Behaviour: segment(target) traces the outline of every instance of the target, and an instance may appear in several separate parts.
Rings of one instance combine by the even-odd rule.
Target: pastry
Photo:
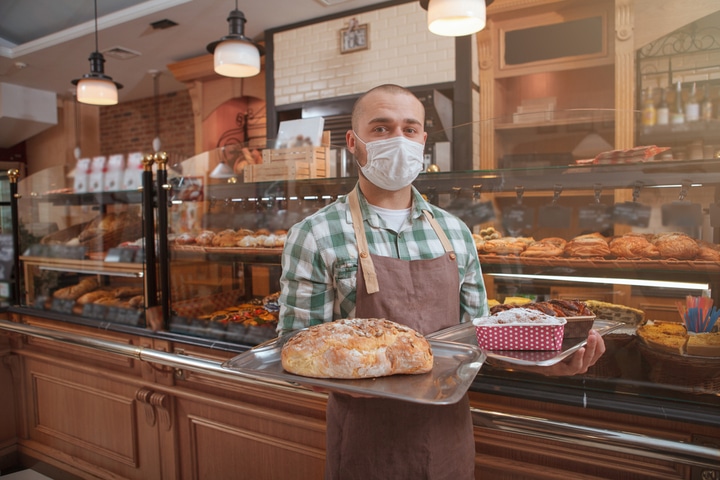
[[[174,240],[174,243],[178,245],[192,245],[196,243],[195,236],[189,233],[182,233],[184,234],[177,235]]]
[[[431,371],[433,363],[433,356],[431,346],[424,336],[410,328],[385,319],[374,319],[343,319],[310,327],[299,332],[286,342],[282,349],[281,358],[283,368],[290,373],[307,377],[347,379],[358,378],[369,378],[400,374],[419,374]]]
[[[686,351],[688,355],[711,356],[716,357],[720,356],[720,333],[697,333],[699,334],[689,335],[686,347]]]
[[[211,246],[214,238],[215,237],[215,233],[206,229],[196,236],[195,241],[197,245],[206,246]]]
[[[685,344],[687,340],[687,331],[683,324],[672,322],[649,322],[637,329],[637,334],[650,346],[657,349],[679,354],[683,354],[685,349]]]
[[[720,246],[709,242],[703,241],[697,241],[699,249],[696,259],[697,260],[720,262]]]
[[[612,239],[609,244],[610,252],[614,256],[621,258],[634,259],[640,259],[645,258],[649,259],[660,258],[660,253],[656,246],[649,241],[646,236],[639,234],[627,234]]]
[[[644,320],[646,313],[642,310],[623,305],[594,300],[587,300],[584,302],[597,318],[605,320],[618,321],[626,324],[635,326],[641,324]]]
[[[541,258],[563,256],[565,246],[567,242],[563,239],[558,237],[551,237],[530,243],[524,251],[520,255],[524,257]]]
[[[237,235],[235,231],[231,229],[226,229],[216,234],[212,240],[212,246],[219,247],[234,247],[237,241]]]
[[[508,255],[520,255],[526,248],[526,243],[513,237],[505,237],[498,239],[486,240],[482,246],[482,251],[487,254]]]
[[[564,249],[564,255],[571,257],[604,257],[610,255],[610,250],[608,244],[607,239],[598,233],[592,233],[590,234],[586,234],[575,237],[567,243]]]
[[[676,232],[670,233],[659,234],[653,237],[653,243],[658,250],[661,258],[667,259],[670,258],[680,260],[689,260],[693,259],[698,255],[700,248],[695,240],[685,234]]]

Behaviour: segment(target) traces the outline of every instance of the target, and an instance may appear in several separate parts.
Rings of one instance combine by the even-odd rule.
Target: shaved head
[[[372,98],[374,94],[381,93],[395,95],[406,95],[412,97],[421,107],[423,114],[421,121],[424,121],[424,106],[411,91],[404,87],[392,84],[385,84],[373,88],[358,98],[354,105],[352,113],[352,127],[354,130],[358,130],[358,122],[372,102]]]

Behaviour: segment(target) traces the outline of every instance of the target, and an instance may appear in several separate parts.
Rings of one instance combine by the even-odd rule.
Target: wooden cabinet
[[[121,354],[118,345],[131,346],[158,352],[163,351],[216,366],[235,353],[161,339],[98,330],[30,317],[16,318],[41,331],[15,337],[10,353],[17,358],[18,438],[1,452],[3,461],[14,451],[82,478],[147,479],[229,479],[234,478],[315,480],[323,476],[325,451],[325,396],[297,386],[262,382],[218,372],[217,368],[202,368],[192,362],[174,367]],[[602,395],[591,390],[563,398],[561,390],[546,391],[541,382],[532,390],[516,390],[522,386],[495,380],[491,372],[476,381],[469,394],[474,423],[476,450],[476,477],[502,480],[583,478],[592,479],[621,478],[627,480],[691,480],[715,476],[705,456],[704,467],[687,463],[687,458],[669,453],[668,445],[709,447],[704,456],[720,447],[720,427],[711,409],[674,406],[657,415],[661,405],[657,401],[629,402],[622,407],[599,408]],[[626,440],[628,436],[660,448],[653,454]],[[608,437],[574,434],[574,429],[588,429],[617,435]],[[52,339],[49,331],[71,333],[75,341]]]

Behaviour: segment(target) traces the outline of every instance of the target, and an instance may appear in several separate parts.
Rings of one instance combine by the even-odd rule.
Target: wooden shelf
[[[554,129],[558,127],[569,127],[566,131],[573,131],[573,127],[578,127],[574,130],[579,131],[589,128],[612,129],[614,126],[614,111],[610,110],[578,110],[576,111],[570,111],[554,112],[554,120],[539,122],[518,123],[502,122],[496,123],[495,128],[498,133],[510,132],[508,133],[520,132],[525,133],[529,130]]]

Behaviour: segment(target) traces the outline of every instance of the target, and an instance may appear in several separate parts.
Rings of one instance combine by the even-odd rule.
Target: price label
[[[649,224],[651,213],[651,207],[634,202],[624,202],[619,204],[615,204],[613,208],[613,221],[616,223],[640,227],[647,227]]]
[[[595,204],[594,204],[578,208],[578,220],[580,228],[595,231],[602,231],[611,228],[613,225],[613,209],[610,205]]]
[[[571,213],[571,209],[560,205],[547,205],[540,208],[539,211],[538,221],[541,226],[552,228],[568,228],[570,225]]]
[[[700,204],[694,203],[687,201],[677,201],[669,204],[665,204],[661,206],[662,219],[662,223],[665,227],[669,225],[683,227],[696,227],[702,225],[702,209]]]
[[[527,207],[520,205],[514,205],[502,211],[503,225],[510,235],[515,236],[519,235],[521,232],[532,229],[534,224],[534,211]]]

